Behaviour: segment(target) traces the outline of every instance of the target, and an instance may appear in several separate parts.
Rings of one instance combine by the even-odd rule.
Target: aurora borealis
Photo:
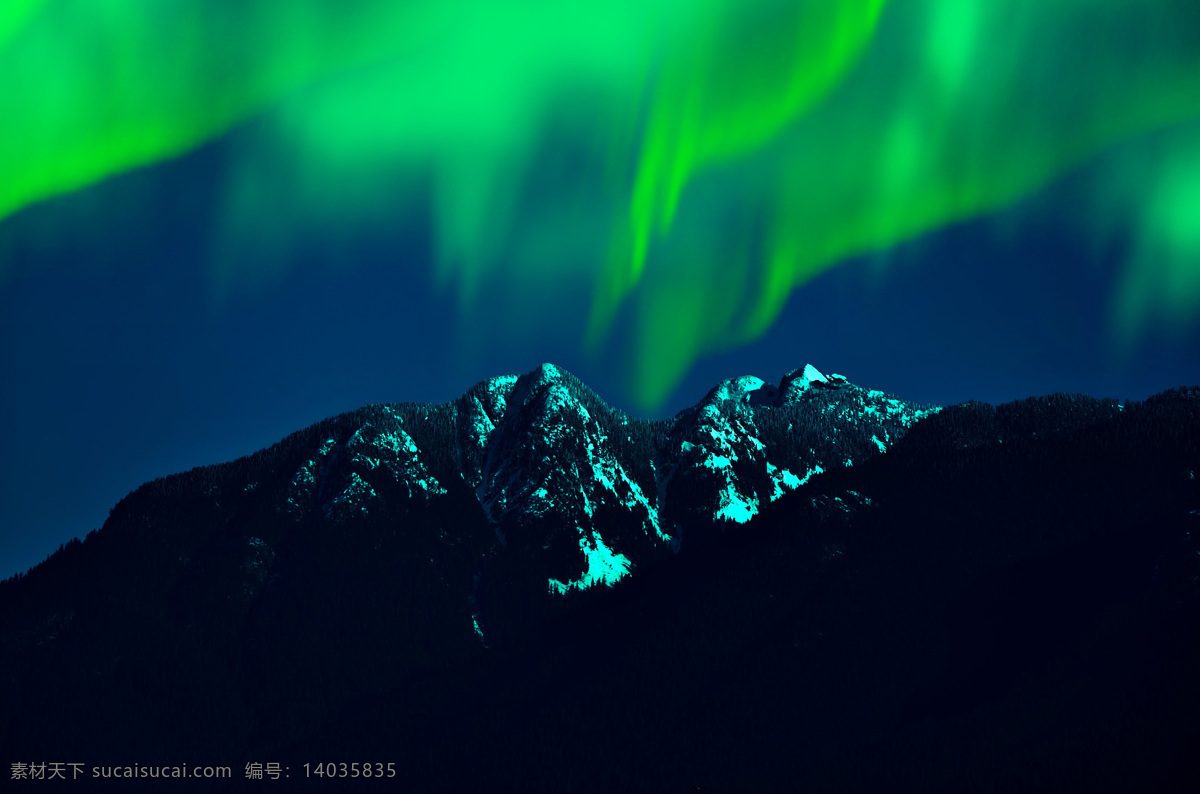
[[[1189,2],[880,0],[659,3],[286,2],[29,1],[6,6],[0,60],[3,69],[0,214],[180,154],[257,115],[266,118],[261,133],[242,144],[227,179],[220,213],[236,248],[265,222],[255,208],[278,199],[258,164],[271,153],[284,157],[304,193],[271,236],[284,242],[303,223],[343,224],[363,206],[400,205],[425,184],[438,239],[439,266],[468,299],[488,277],[537,280],[537,268],[569,270],[547,280],[583,280],[594,292],[587,337],[601,350],[622,300],[636,304],[637,341],[630,383],[637,404],[659,407],[698,355],[757,337],[773,322],[790,292],[827,267],[956,221],[1010,205],[1101,151],[1136,135],[1185,124],[1200,114],[1200,12]],[[1129,285],[1113,320],[1132,336],[1153,306],[1166,303],[1184,321],[1200,299],[1200,283],[1185,262],[1197,253],[1194,195],[1200,182],[1191,135],[1169,143],[1160,172],[1132,208],[1161,265],[1133,261]],[[587,155],[568,175],[569,189],[531,189],[548,166],[541,154],[561,140]],[[676,286],[688,280],[728,283],[698,313],[677,310]],[[560,223],[566,203],[574,231]]]
[[[510,0],[8,0],[0,10],[0,286],[5,368],[46,356],[24,317],[43,318],[48,329],[70,326],[56,308],[29,310],[25,283],[51,277],[113,303],[113,323],[133,337],[156,337],[161,330],[119,301],[157,281],[140,273],[176,269],[213,329],[251,328],[237,312],[264,314],[295,279],[319,279],[330,296],[380,289],[397,291],[395,324],[448,340],[426,370],[402,371],[400,384],[445,377],[444,400],[486,375],[495,348],[535,362],[572,355],[612,380],[611,399],[647,415],[695,401],[682,387],[705,361],[774,344],[819,276],[841,266],[869,271],[874,282],[929,277],[930,315],[946,312],[928,255],[945,255],[944,236],[970,223],[976,246],[1009,239],[1009,255],[1057,230],[1079,256],[1107,265],[1007,261],[1007,277],[1035,292],[1049,279],[1061,301],[1098,304],[1104,328],[1086,332],[1113,367],[1136,357],[1145,340],[1174,339],[1176,371],[1192,367],[1200,302],[1200,6],[1190,0]],[[1074,340],[1078,323],[1056,303],[1053,318],[1014,319]],[[10,380],[10,407],[37,392],[38,377],[23,372]],[[804,365],[811,339],[790,339],[789,367]],[[389,398],[370,390],[360,399],[426,399],[398,384]],[[970,255],[956,268],[1000,267],[988,257]],[[117,287],[107,297],[93,285],[100,270]],[[846,299],[842,313],[866,312],[863,297]],[[175,286],[154,300],[188,305]],[[877,337],[841,340],[849,348],[878,346]],[[354,338],[339,350],[384,349]],[[935,354],[914,348],[912,367]],[[269,336],[281,362],[288,343]]]

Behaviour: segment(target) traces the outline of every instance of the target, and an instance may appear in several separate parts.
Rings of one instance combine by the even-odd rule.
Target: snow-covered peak
[[[514,405],[524,406],[529,404],[531,400],[537,399],[549,387],[565,387],[568,379],[563,370],[550,363],[544,363],[532,371],[516,378],[508,400]],[[560,400],[565,394],[565,388],[562,388],[560,396]]]
[[[744,402],[748,400],[750,394],[762,388],[766,382],[762,379],[754,376],[741,376],[723,381],[711,390],[705,399],[714,402]]]
[[[806,364],[801,375],[802,379],[810,384],[815,382],[826,383],[830,381],[818,370],[811,364]]]
[[[850,385],[847,379],[843,376],[834,374],[828,377],[810,363],[801,369],[794,370],[786,375],[782,379],[777,403],[781,405],[794,403],[814,389],[820,389],[824,390],[837,389]]]
[[[765,405],[779,405],[781,392],[775,385],[755,376],[742,376],[723,381],[711,390],[697,407],[701,413],[728,413],[747,407],[755,407]]]
[[[518,379],[517,375],[504,375],[490,378],[482,383],[485,391],[496,399],[502,401],[506,399],[511,392]]]

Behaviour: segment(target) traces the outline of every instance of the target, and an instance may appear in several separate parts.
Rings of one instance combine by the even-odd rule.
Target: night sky
[[[767,15],[742,19],[727,2],[688,4],[571,1],[532,27],[528,0],[509,4],[524,17],[461,0],[434,5],[356,0],[346,23],[324,2],[180,2],[194,13],[156,38],[151,0],[25,0],[0,13],[0,577],[30,568],[65,541],[99,527],[119,498],[151,478],[246,455],[320,419],[370,403],[450,401],[479,380],[552,362],[578,375],[610,403],[640,417],[669,417],[725,378],[750,373],[771,381],[806,363],[915,402],[947,404],[973,399],[995,402],[1060,391],[1135,400],[1200,378],[1200,19],[1192,2],[1094,4],[936,0],[742,3]]]

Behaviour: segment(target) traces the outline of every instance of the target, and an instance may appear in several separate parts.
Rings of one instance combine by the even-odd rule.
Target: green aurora
[[[400,225],[413,216],[432,219],[439,278],[456,289],[465,312],[497,283],[508,290],[513,334],[568,328],[596,353],[626,360],[632,399],[647,410],[661,405],[697,357],[753,340],[773,324],[791,292],[835,264],[878,253],[953,223],[1012,207],[1089,163],[1098,170],[1091,204],[1064,209],[1098,245],[1115,225],[1129,228],[1135,244],[1112,306],[1113,337],[1130,346],[1154,321],[1184,328],[1200,310],[1200,9],[1194,0],[516,0],[502,3],[465,0],[7,0],[0,19],[0,221],[37,204],[222,139],[230,148],[212,239],[213,281],[259,283],[284,267],[304,229],[350,234],[364,223]],[[546,307],[582,285],[590,298],[584,310]],[[628,324],[628,350],[613,340],[617,323]]]

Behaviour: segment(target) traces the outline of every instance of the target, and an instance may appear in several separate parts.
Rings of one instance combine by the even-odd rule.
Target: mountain
[[[82,763],[83,777],[113,766],[228,765],[233,779],[191,781],[206,791],[247,787],[247,764],[278,764],[279,774],[327,787],[349,762],[385,764],[409,791],[506,791],[1047,790],[1196,790],[1200,741],[1200,562],[1200,388],[1172,390],[1134,404],[1060,394],[1001,405],[918,406],[806,365],[773,385],[753,376],[726,380],[672,420],[641,421],[612,408],[572,375],[548,364],[524,376],[489,378],[450,404],[370,406],[325,420],[249,457],[149,482],[116,504],[102,529],[67,545],[31,571],[0,584],[0,741],[13,764]]]

